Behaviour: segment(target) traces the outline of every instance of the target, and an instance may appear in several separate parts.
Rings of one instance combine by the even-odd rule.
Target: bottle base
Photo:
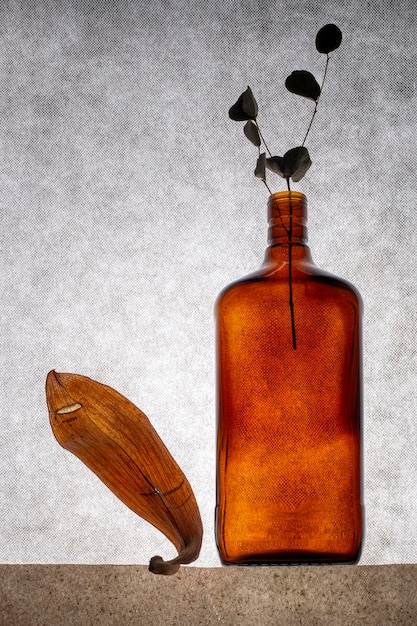
[[[234,560],[227,560],[221,557],[222,566],[264,567],[285,566],[312,566],[349,565],[357,565],[360,559],[361,553],[360,548],[357,553],[353,555],[341,555],[329,554],[315,555],[302,553],[298,554],[294,553],[289,554],[257,555],[244,555],[236,557]]]

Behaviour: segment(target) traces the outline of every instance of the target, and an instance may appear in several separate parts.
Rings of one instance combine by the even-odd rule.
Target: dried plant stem
[[[291,192],[290,186],[289,177],[287,177],[287,185],[289,193],[290,218],[289,223],[289,229],[288,236],[289,248],[288,252],[289,258],[289,303],[291,319],[291,326],[292,338],[293,350],[297,349],[296,329],[295,324],[295,318],[293,296],[292,273],[292,248],[293,244],[292,240],[293,224],[293,214]]]
[[[259,134],[260,138],[264,145],[266,150],[271,158],[272,154],[263,136],[258,123],[256,119],[254,120]]]
[[[320,89],[320,94],[315,103],[315,107],[308,127],[302,143],[301,145],[304,146],[311,128],[316,114],[317,113],[318,105],[323,88],[325,81],[326,76],[329,62],[329,56],[327,53],[326,59],[326,63],[323,78]]]
[[[270,195],[272,194],[272,192],[266,181],[266,178],[263,178],[262,181],[265,185]]]

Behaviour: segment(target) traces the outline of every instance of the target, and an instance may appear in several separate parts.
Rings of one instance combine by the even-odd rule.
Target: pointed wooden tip
[[[66,390],[63,379],[66,376],[59,374],[53,370],[48,373],[46,381],[46,396],[49,412],[54,414],[64,407],[74,403],[74,401]]]
[[[71,414],[81,408],[82,406],[77,399],[72,397],[66,389],[65,384],[65,374],[60,374],[52,370],[48,374],[46,380],[46,398],[49,414],[50,424],[55,437],[61,445],[64,445],[66,438],[66,432],[62,428],[62,422],[69,421]]]

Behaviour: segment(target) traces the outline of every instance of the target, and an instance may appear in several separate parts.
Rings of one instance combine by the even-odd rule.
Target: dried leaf
[[[283,167],[282,167],[285,178],[290,178],[295,182],[301,180],[311,165],[311,162],[308,151],[304,146],[291,149],[284,154],[283,161]]]
[[[258,106],[253,94],[249,86],[239,97],[236,103],[230,108],[229,112],[229,116],[232,120],[237,121],[253,120],[256,119],[258,112]]]
[[[257,160],[256,169],[255,167],[254,175],[258,178],[265,180],[266,176],[266,156],[264,151],[263,153],[261,153]]]
[[[283,157],[278,156],[274,156],[267,159],[266,160],[266,167],[283,178],[285,177],[285,175],[283,169]]]
[[[170,561],[165,561],[158,555],[151,559],[149,568],[153,573],[169,575],[176,573],[182,563],[190,563],[199,557],[202,539],[202,525],[199,510],[192,490],[185,476],[174,460],[144,413],[126,398],[113,389],[83,376],[72,374],[60,374],[52,371],[47,375],[46,394],[51,426],[54,434],[61,446],[75,454],[130,508],[165,534],[179,552],[178,556]]]
[[[261,140],[258,129],[255,123],[251,120],[248,120],[244,127],[244,133],[245,135],[256,147],[260,147],[261,143]]]
[[[303,70],[296,70],[291,73],[291,75],[287,77],[285,84],[286,88],[291,92],[297,95],[299,95],[317,102],[320,95],[321,89],[314,76],[310,72]]]
[[[334,24],[327,24],[320,29],[317,33],[315,42],[316,48],[320,53],[327,54],[337,49],[340,45],[342,41],[342,33],[340,29]]]

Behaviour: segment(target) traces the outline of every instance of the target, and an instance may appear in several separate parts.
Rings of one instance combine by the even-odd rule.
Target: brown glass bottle
[[[230,285],[220,294],[216,304],[217,341],[217,392],[218,414],[216,538],[221,560],[225,564],[355,563],[359,558],[362,538],[361,461],[361,297],[351,284],[321,270],[314,265],[306,241],[306,199],[302,193],[282,192],[271,195],[268,202],[269,238],[264,262],[259,271]]]

